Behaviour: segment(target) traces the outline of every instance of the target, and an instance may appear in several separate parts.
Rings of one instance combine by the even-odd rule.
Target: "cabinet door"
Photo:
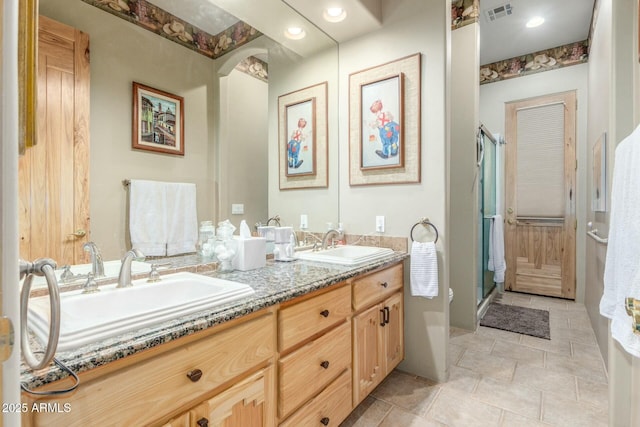
[[[162,426],[163,427],[189,427],[190,416],[189,412],[187,412],[175,418],[174,418]]]
[[[385,375],[392,371],[404,358],[404,340],[403,309],[403,294],[399,292],[388,298],[384,303],[384,308],[386,319],[386,325],[384,329],[385,369]]]
[[[274,399],[273,366],[257,373],[195,408],[191,412],[191,425],[195,427],[271,427],[275,425]]]
[[[383,354],[383,334],[384,312],[382,304],[378,304],[356,316],[353,320],[353,341],[354,355],[353,362],[354,366],[353,397],[353,407],[357,406],[381,381],[385,375],[384,361]]]

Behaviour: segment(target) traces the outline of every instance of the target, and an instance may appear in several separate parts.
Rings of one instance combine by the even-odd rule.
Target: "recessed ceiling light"
[[[330,22],[335,23],[343,21],[346,17],[346,12],[343,8],[339,7],[329,7],[323,12],[323,16],[326,21]]]
[[[305,31],[300,27],[290,27],[284,32],[285,36],[289,38],[294,40],[298,40],[304,38],[306,35]]]
[[[529,28],[533,28],[537,27],[541,25],[545,22],[544,18],[539,16],[536,16],[532,18],[526,23],[526,27]]]

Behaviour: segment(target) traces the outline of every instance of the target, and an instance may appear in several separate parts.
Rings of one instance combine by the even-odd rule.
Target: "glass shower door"
[[[489,244],[491,220],[496,213],[496,175],[497,171],[496,158],[496,144],[491,141],[483,132],[480,132],[480,137],[484,146],[484,154],[479,169],[479,225],[478,229],[481,234],[478,241],[482,244],[478,254],[481,258],[478,268],[478,293],[477,291],[478,304],[489,295],[495,286],[493,279],[493,272],[488,270],[489,248]]]

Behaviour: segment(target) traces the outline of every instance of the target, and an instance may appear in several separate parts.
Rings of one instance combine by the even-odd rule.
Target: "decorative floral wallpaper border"
[[[589,49],[589,41],[585,40],[529,54],[516,57],[481,66],[480,71],[480,85],[551,70],[584,63],[588,61]]]
[[[238,64],[235,68],[237,70],[245,73],[265,82],[268,82],[268,64],[265,62],[255,57],[252,56],[245,59]]]
[[[454,30],[465,26],[472,23],[478,22],[479,16],[479,0],[453,0],[451,8],[451,29]]]
[[[99,8],[121,18],[210,58],[215,59],[237,48],[262,35],[259,31],[244,22],[240,21],[216,35],[212,35],[152,4],[145,0],[82,0],[86,3]]]

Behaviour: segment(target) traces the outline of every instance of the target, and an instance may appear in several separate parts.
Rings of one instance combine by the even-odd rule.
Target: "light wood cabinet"
[[[273,377],[273,367],[269,367],[234,385],[230,388],[190,411],[190,426],[197,427],[274,427],[275,417],[272,409],[275,396],[272,391]]]
[[[395,266],[356,280],[354,284],[354,307],[368,307],[353,316],[353,407],[357,406],[404,358],[404,324],[402,279],[403,275],[402,263]],[[386,298],[378,300],[373,299],[372,295],[384,296],[389,295],[389,289],[396,292]],[[375,292],[371,291],[370,287],[374,287]],[[386,282],[387,286],[379,285]]]
[[[280,425],[296,426],[325,424],[338,425],[351,412],[351,367],[352,357],[351,334],[351,288],[346,282],[331,290],[313,294],[284,305],[279,312],[279,347],[281,351],[279,362],[278,409]]]
[[[137,356],[132,356],[105,366],[109,371],[98,368],[81,375],[81,386],[69,397],[59,399],[60,405],[70,403],[70,412],[49,412],[29,413],[22,423],[27,426],[79,426],[98,425],[102,426],[143,425],[162,425],[166,419],[185,411],[207,398],[211,397],[213,393],[254,370],[273,362],[275,354],[275,314],[270,311],[257,317],[251,316],[245,321],[214,334],[208,333],[206,337],[185,344],[157,355],[155,349],[150,350],[146,360],[133,363]],[[179,426],[182,418],[178,417],[168,425]],[[130,363],[124,367],[117,362]]]
[[[66,413],[45,412],[27,414],[23,419],[24,426],[101,426],[142,425],[169,427],[255,427],[324,425],[338,426],[348,415],[404,358],[403,307],[403,265],[399,263],[292,300],[131,356],[81,374],[82,385],[72,394],[56,400],[60,405],[70,403],[72,410]],[[27,405],[42,401],[25,395]],[[39,390],[60,388],[60,384],[53,383]]]

